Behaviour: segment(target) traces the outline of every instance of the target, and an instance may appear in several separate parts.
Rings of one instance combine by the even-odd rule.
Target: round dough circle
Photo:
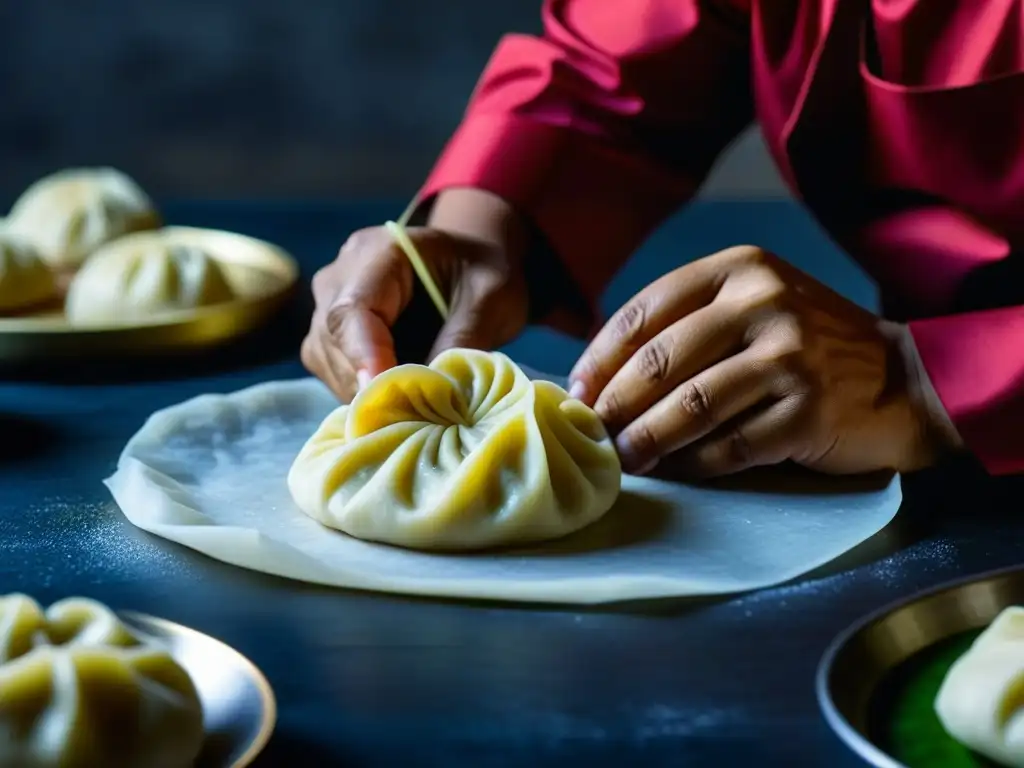
[[[611,440],[594,411],[549,381],[532,381],[504,354],[458,349],[443,353],[428,366],[403,365],[381,374],[349,404],[330,414],[296,458],[288,477],[289,488],[298,507],[314,519],[358,538],[418,549],[469,550],[556,539],[586,527],[604,515],[613,505],[621,489],[621,466]]]
[[[143,321],[164,313],[200,308],[232,300],[234,295],[220,265],[212,256],[192,245],[177,243],[157,231],[133,234],[108,244],[96,252],[76,275],[69,286],[65,309],[66,316],[73,325],[88,326],[114,325]]]
[[[534,547],[495,550],[481,556],[428,552],[371,543],[333,531],[299,510],[288,489],[287,474],[303,445],[337,406],[337,398],[317,379],[267,382],[228,394],[204,394],[154,413],[124,447],[114,474],[105,481],[120,509],[135,526],[227,563],[284,577],[346,588],[476,599],[590,604],[626,600],[739,592],[785,582],[830,561],[872,536],[893,519],[902,499],[898,476],[825,477],[808,473],[744,482],[742,478],[706,487],[624,475],[617,506],[596,523],[571,536]]]
[[[7,218],[7,228],[36,247],[43,259],[55,269],[72,269],[77,267],[101,245],[129,233],[159,227],[160,219],[153,203],[141,188],[127,175],[113,168],[75,168],[61,171],[38,180],[25,190],[14,204]]]
[[[54,275],[33,247],[25,241],[10,234],[0,227],[0,314],[21,310],[41,303],[55,296],[56,286]]]
[[[13,594],[0,598],[0,735],[0,768],[90,768],[101,765],[110,768],[185,768],[192,765],[204,741],[202,708],[196,687],[185,670],[164,650],[146,643],[126,628],[108,608],[92,600],[73,598],[54,603],[44,612],[36,602],[25,595]]]

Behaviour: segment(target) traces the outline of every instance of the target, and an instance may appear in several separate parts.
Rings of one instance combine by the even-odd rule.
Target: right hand
[[[339,398],[347,403],[372,377],[398,364],[391,329],[417,289],[423,290],[406,256],[383,227],[374,227],[355,232],[342,247],[335,261],[318,271],[312,280],[315,308],[310,330],[302,345],[301,356],[305,368],[325,382]],[[519,258],[501,237],[487,237],[446,229],[409,227],[407,231],[449,302],[450,316],[435,341],[429,357],[456,346],[490,350],[511,341],[526,325],[528,306],[527,290]]]

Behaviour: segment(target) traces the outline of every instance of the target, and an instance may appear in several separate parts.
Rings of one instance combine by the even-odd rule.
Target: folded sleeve
[[[966,445],[992,475],[1024,474],[1024,326],[1024,305],[1005,308],[913,321],[909,326],[924,366],[939,397]]]
[[[752,120],[749,74],[749,10],[738,0],[546,0],[542,10],[544,31],[540,37],[513,35],[502,40],[476,87],[462,123],[450,141],[420,194],[423,200],[447,188],[472,187],[501,196],[529,218],[543,236],[552,254],[591,307],[619,268],[648,235],[699,187],[719,153]]]

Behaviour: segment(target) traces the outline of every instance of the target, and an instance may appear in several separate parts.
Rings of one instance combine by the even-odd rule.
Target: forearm
[[[509,267],[518,268],[523,263],[530,241],[530,227],[526,218],[517,212],[512,205],[502,198],[487,191],[473,188],[457,188],[442,191],[432,204],[426,223],[431,227],[491,243],[499,244],[509,259]]]
[[[513,235],[528,273],[536,265],[530,288],[544,288],[557,303],[578,294],[588,307],[582,314],[562,305],[563,314],[593,315],[598,300],[611,279],[650,233],[694,194],[721,150],[750,122],[752,114],[749,81],[749,23],[743,3],[726,0],[548,0],[543,4],[544,34],[538,37],[510,35],[502,42],[480,80],[462,122],[421,190],[424,200],[469,188],[490,193],[523,215],[527,232]],[[463,221],[467,210],[480,206],[481,226],[490,236],[503,236],[508,211],[495,212],[489,204],[460,194],[443,201],[433,222]],[[558,284],[558,269],[571,289],[545,287]]]

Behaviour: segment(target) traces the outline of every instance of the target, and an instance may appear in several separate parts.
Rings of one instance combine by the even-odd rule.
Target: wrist
[[[500,197],[484,190],[469,188],[457,188],[440,192],[431,205],[426,223],[431,228],[462,237],[484,242],[495,247],[506,259],[509,267],[518,269],[524,262],[530,239],[530,227],[521,215],[506,201]]]
[[[528,311],[528,322],[535,323],[556,320],[564,332],[580,335],[585,333],[589,324],[591,309],[583,299],[561,260],[551,249],[543,235],[530,218],[519,211],[510,203],[496,194],[476,188],[453,188],[442,191],[429,203],[425,212],[428,226],[448,233],[489,243],[505,256],[507,268],[522,280]]]
[[[881,328],[892,348],[894,357],[901,370],[900,378],[905,389],[909,406],[919,427],[920,438],[927,452],[937,459],[943,455],[960,451],[965,447],[962,438],[932,384],[907,325],[883,321]]]

